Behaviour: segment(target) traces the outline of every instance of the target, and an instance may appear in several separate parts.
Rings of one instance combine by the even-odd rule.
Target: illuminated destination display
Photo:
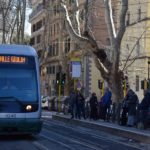
[[[26,63],[26,58],[21,56],[0,56],[0,63],[22,63],[20,64],[25,63]]]

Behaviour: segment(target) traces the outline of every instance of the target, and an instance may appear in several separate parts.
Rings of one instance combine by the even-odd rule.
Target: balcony
[[[40,3],[36,8],[29,16],[29,21],[30,21],[40,12],[45,8],[43,4],[44,3]]]

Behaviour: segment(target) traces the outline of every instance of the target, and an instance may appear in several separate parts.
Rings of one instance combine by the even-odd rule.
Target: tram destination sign
[[[18,56],[6,56],[2,55],[4,56],[0,55],[0,63],[15,63],[22,64],[26,63],[27,59],[26,61],[26,57]]]

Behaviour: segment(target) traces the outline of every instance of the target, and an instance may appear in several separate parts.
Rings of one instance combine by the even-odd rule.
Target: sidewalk
[[[82,119],[81,120],[77,119],[70,119],[70,115],[65,115],[61,113],[55,113],[53,114],[52,115],[52,119],[62,121],[66,123],[72,124],[84,127],[100,130],[109,133],[120,136],[135,140],[143,143],[147,143],[150,144],[150,131],[149,129],[145,130],[141,130],[137,129],[134,127],[129,127],[121,126],[117,124],[110,122],[105,122],[102,120],[98,120],[94,121],[87,119],[86,120]]]

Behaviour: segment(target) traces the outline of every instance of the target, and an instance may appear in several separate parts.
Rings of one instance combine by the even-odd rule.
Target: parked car
[[[42,108],[44,109],[48,109],[48,106],[50,105],[48,105],[50,98],[49,96],[43,96],[42,94],[41,98],[42,104]]]

